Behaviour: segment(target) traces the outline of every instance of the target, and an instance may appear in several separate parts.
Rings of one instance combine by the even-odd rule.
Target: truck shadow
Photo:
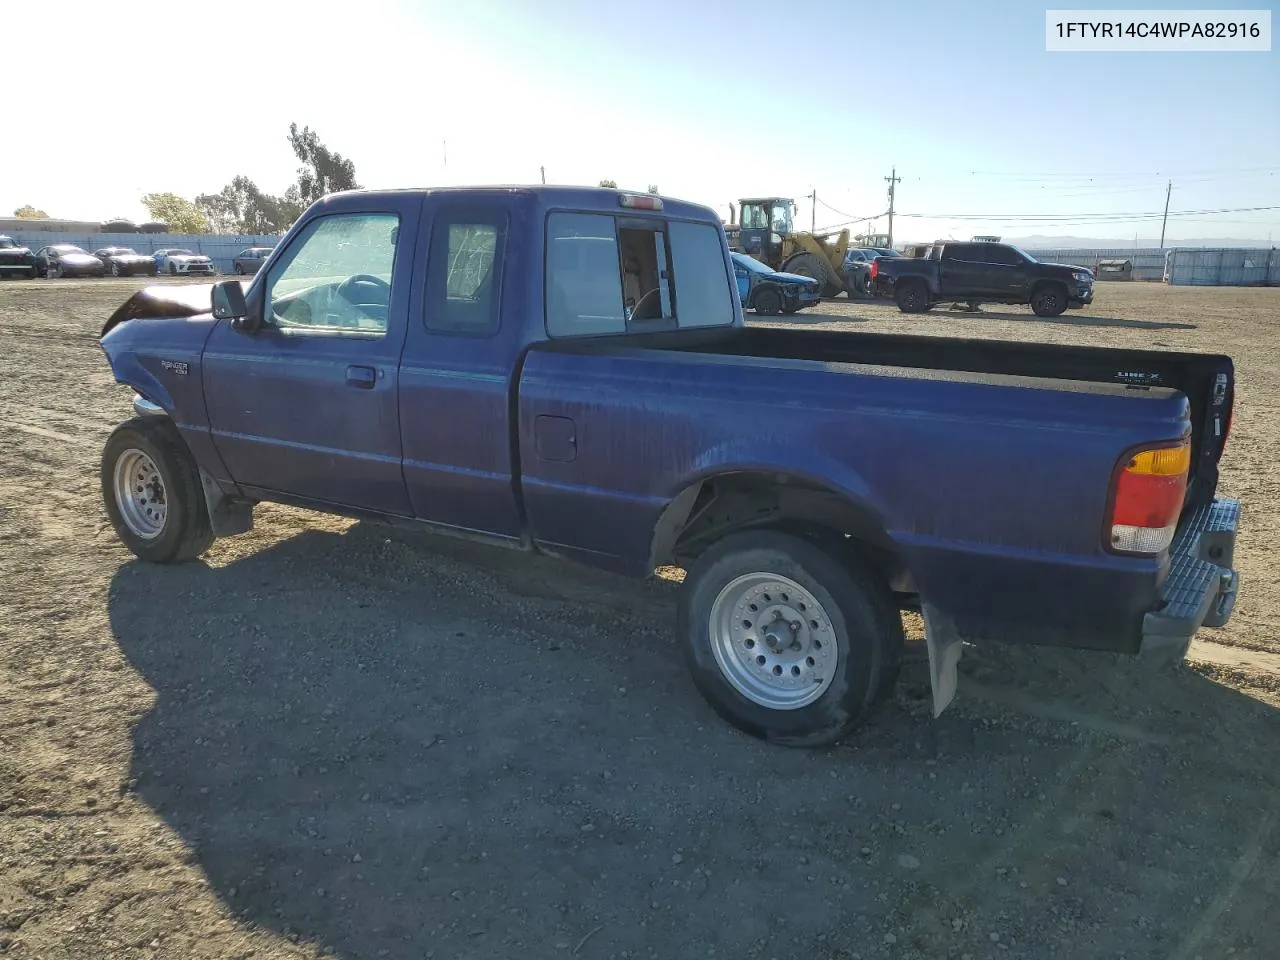
[[[1069,311],[1054,317],[1042,317],[1030,312],[1020,313],[994,311],[983,308],[976,312],[964,310],[951,310],[941,304],[930,313],[940,317],[951,315],[976,320],[986,319],[1043,324],[1051,324],[1082,327],[1100,327],[1154,330],[1190,330],[1198,328],[1196,324],[1176,321],[1162,321],[1100,316]]]
[[[674,957],[714,944],[722,955],[744,956],[763,943],[858,943],[849,932],[902,922],[927,939],[935,916],[949,944],[957,933],[931,908],[912,918],[911,897],[928,896],[990,910],[1008,906],[982,892],[996,866],[1095,874],[1127,856],[1161,871],[1159,884],[1136,872],[1077,894],[1100,900],[1096,916],[1115,916],[1119,948],[1149,941],[1124,913],[1161,918],[1165,937],[1190,926],[1185,905],[1230,872],[1231,862],[1185,865],[1168,825],[1198,839],[1201,862],[1220,839],[1232,856],[1276,788],[1280,712],[1185,668],[1151,678],[1086,654],[983,648],[966,655],[959,701],[937,722],[928,718],[927,673],[914,657],[896,696],[866,729],[839,747],[817,752],[772,748],[737,734],[706,708],[688,681],[672,636],[675,584],[637,584],[548,561],[361,524],[340,533],[308,531],[222,566],[121,566],[109,587],[109,622],[125,655],[155,691],[155,704],[133,731],[136,792],[190,845],[215,892],[242,919],[351,958],[569,953],[598,958],[646,948]],[[927,866],[899,896],[883,897],[902,850]],[[778,887],[816,890],[813,898],[777,898]],[[1061,825],[1089,825],[1088,845]],[[1232,917],[1251,917],[1241,900]]]

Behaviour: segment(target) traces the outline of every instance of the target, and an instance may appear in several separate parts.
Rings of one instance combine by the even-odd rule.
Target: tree
[[[167,224],[171,232],[183,234],[198,234],[210,232],[209,220],[194,202],[170,193],[150,193],[143,196],[142,201],[152,219]]]
[[[14,210],[14,217],[25,219],[49,219],[49,214],[33,206],[28,204]]]
[[[320,142],[317,133],[305,125],[300,131],[296,123],[290,123],[289,141],[295,155],[304,165],[297,170],[298,178],[280,197],[265,192],[246,176],[238,175],[218,193],[199,195],[194,204],[218,233],[271,234],[286,232],[311,203],[330,193],[359,188],[353,163]]]
[[[286,199],[299,205],[303,209],[327,194],[347,190],[358,189],[353,162],[332,151],[319,141],[317,133],[305,125],[300,131],[296,123],[291,123],[289,135],[290,144],[296,156],[305,165],[298,169],[298,182],[286,192]]]
[[[605,188],[616,189],[617,185],[615,181],[611,180],[603,180],[599,181],[600,188]]]
[[[273,234],[285,232],[303,211],[297,203],[265,193],[248,177],[238,175],[218,193],[201,195],[196,198],[196,205],[217,231],[221,233],[258,234]]]

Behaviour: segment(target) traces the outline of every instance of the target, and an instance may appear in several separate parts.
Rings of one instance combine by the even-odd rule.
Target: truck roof
[[[399,196],[407,194],[432,195],[456,195],[469,198],[495,198],[521,196],[532,198],[545,208],[568,208],[615,213],[622,209],[620,197],[652,198],[661,201],[663,216],[709,221],[721,224],[719,215],[708,206],[644,192],[609,188],[577,186],[508,184],[503,185],[459,186],[353,190],[330,194],[316,203],[344,205],[353,197],[373,198]],[[630,212],[643,214],[651,211],[638,209]]]

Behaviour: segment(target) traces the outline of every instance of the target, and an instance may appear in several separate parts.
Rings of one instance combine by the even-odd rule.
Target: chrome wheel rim
[[[154,461],[145,453],[136,449],[128,449],[118,457],[114,472],[114,497],[122,519],[131,533],[143,539],[150,540],[157,538],[163,531],[167,517],[167,495],[161,475]]]
[[[794,710],[810,705],[824,694],[835,675],[839,661],[839,645],[828,614],[811,592],[789,578],[764,572],[741,575],[724,586],[712,605],[709,617],[710,642],[720,672],[736,692],[760,706],[777,710]]]

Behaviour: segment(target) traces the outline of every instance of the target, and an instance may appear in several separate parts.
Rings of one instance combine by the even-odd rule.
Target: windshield
[[[893,257],[902,257],[904,254],[890,248],[873,248],[876,255],[888,258]]]
[[[168,255],[194,255],[193,251],[185,249],[172,249],[168,251]]]
[[[765,208],[761,203],[743,203],[741,214],[741,227],[745,229],[764,229],[768,226]]]
[[[83,254],[88,255],[86,251],[76,246],[67,244],[54,245],[53,249],[60,253],[64,253]]]
[[[0,249],[13,249],[17,247],[16,242],[7,237],[0,237]]]
[[[1017,246],[1010,244],[1006,244],[1009,248],[1013,250],[1028,261],[1032,263],[1037,263],[1038,261],[1031,255]]]
[[[771,215],[771,227],[774,232],[784,235],[790,234],[792,230],[791,206],[789,202],[783,201],[773,203]]]
[[[767,265],[747,255],[738,253],[732,253],[731,256],[735,263],[742,266],[749,271],[758,274],[766,274],[774,272]]]

